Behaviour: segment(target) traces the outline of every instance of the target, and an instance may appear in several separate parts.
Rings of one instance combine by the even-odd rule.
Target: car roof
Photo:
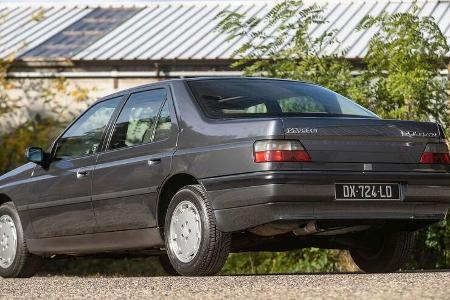
[[[95,103],[103,101],[109,99],[125,95],[136,90],[148,88],[150,88],[156,85],[158,85],[162,83],[167,83],[179,81],[184,81],[184,79],[167,79],[169,80],[164,80],[153,82],[146,84],[140,85],[126,89],[115,92],[116,93],[109,94],[98,99]]]
[[[186,78],[185,81],[193,81],[214,80],[231,80],[229,79],[236,80],[241,80],[239,79],[246,80],[269,80],[274,81],[272,80],[281,81],[304,82],[306,81],[302,81],[287,79],[278,78],[264,77],[243,76],[223,76],[219,77],[202,77]]]
[[[131,92],[141,89],[150,88],[154,86],[163,83],[180,82],[198,81],[213,80],[263,80],[297,82],[312,84],[314,83],[303,81],[285,79],[265,77],[258,77],[236,76],[223,76],[219,77],[196,77],[190,78],[172,79],[168,79],[159,81],[137,86],[119,91],[116,92],[103,97],[99,98],[95,103],[99,102],[116,97],[122,96]]]

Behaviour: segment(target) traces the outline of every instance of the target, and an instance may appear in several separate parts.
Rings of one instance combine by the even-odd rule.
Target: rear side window
[[[187,83],[207,116],[214,118],[250,117],[279,116],[333,116],[363,117],[378,118],[373,113],[341,95],[319,86],[312,84],[290,81],[263,79],[210,79],[206,80],[192,80]]]
[[[157,89],[155,90],[145,91],[131,94],[129,98],[118,117],[112,133],[109,149],[116,149],[148,143],[153,141],[153,135],[161,107],[166,98],[166,91],[163,89]]]
[[[168,138],[170,134],[172,124],[170,114],[169,106],[169,102],[167,99],[161,111],[158,122],[156,128],[153,140],[156,141],[163,140]]]

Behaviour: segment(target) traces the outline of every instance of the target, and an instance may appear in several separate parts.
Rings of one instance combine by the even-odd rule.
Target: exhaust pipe
[[[297,236],[305,236],[314,234],[323,236],[332,235],[338,235],[350,233],[363,231],[367,230],[371,227],[367,225],[360,225],[345,227],[338,228],[320,229],[317,226],[317,221],[310,221],[303,227],[297,228],[291,231]]]
[[[314,219],[314,221],[309,221],[306,225],[306,226],[294,229],[292,232],[297,236],[304,236],[314,234],[320,232],[320,231],[317,227],[317,223]]]

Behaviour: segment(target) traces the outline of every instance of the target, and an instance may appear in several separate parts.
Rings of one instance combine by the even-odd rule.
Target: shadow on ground
[[[38,274],[41,276],[82,276],[121,277],[146,277],[167,276],[160,265],[157,257],[147,257],[145,258],[123,258],[119,259],[115,258],[78,258],[56,259],[47,259],[44,264],[42,271]],[[250,276],[285,275],[308,275],[355,274],[364,274],[361,272],[281,272],[261,274],[249,273],[230,273],[220,274],[220,276]],[[436,272],[448,272],[448,269],[438,269],[434,270],[405,270],[401,273]]]

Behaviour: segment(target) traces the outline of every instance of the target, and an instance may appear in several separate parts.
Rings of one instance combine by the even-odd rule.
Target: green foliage
[[[445,67],[444,56],[448,49],[446,40],[432,18],[417,16],[417,7],[410,13],[383,14],[377,17],[366,17],[358,28],[364,30],[375,26],[380,28],[370,42],[369,49],[359,76],[352,76],[353,66],[344,58],[345,50],[331,56],[328,50],[338,46],[337,32],[331,28],[317,37],[311,37],[308,33],[316,26],[327,22],[323,15],[323,9],[317,5],[305,6],[302,1],[289,0],[279,3],[263,18],[250,17],[232,12],[225,11],[220,14],[220,30],[228,35],[230,40],[245,38],[248,42],[233,53],[239,60],[232,66],[244,70],[245,74],[304,80],[320,84],[357,101],[383,117],[404,119],[433,120],[443,123],[448,129],[450,123],[448,109],[447,81],[440,78],[439,71]],[[343,251],[311,248],[287,252],[273,253],[242,253],[230,255],[222,274],[253,273],[321,272],[353,270],[348,258]],[[11,132],[0,137],[0,173],[15,167],[23,162],[23,151],[29,144],[46,147],[66,121],[59,117],[67,112],[67,106],[52,106],[53,116],[43,118],[37,115]],[[129,275],[140,276],[159,275],[163,272],[155,258],[135,258],[119,260],[104,259],[49,261],[46,272],[53,274],[82,275]],[[443,222],[420,231],[418,245],[409,264],[410,268],[450,268],[450,218]],[[57,79],[39,90],[40,98],[50,106],[59,95],[81,102],[88,97],[89,91],[82,89],[72,89],[64,79]],[[5,77],[14,57],[0,59],[0,117],[18,108],[16,99],[9,99],[7,91],[15,85]],[[32,18],[37,22],[46,16],[39,10]]]
[[[342,251],[334,250],[322,250],[315,248],[300,250],[288,252],[273,253],[269,252],[247,253],[234,253],[230,255],[224,267],[220,273],[224,275],[247,274],[290,273],[317,272],[329,272],[348,271],[345,265]],[[156,257],[151,257],[147,258],[133,258],[113,259],[109,258],[97,259],[81,259],[47,260],[42,271],[42,275],[54,275],[99,276],[160,276],[165,274]]]
[[[360,25],[361,30],[377,26],[381,29],[370,41],[368,53],[365,58],[367,69],[360,78],[361,82],[358,94],[352,93],[355,98],[381,116],[387,118],[426,120],[436,121],[444,125],[449,133],[450,127],[448,81],[440,76],[439,71],[446,68],[445,55],[449,50],[446,39],[432,17],[418,17],[418,8],[415,4],[411,13],[382,14],[377,17],[366,17]],[[413,268],[448,268],[450,264],[450,221],[448,220],[419,231],[417,246],[409,265]]]
[[[45,10],[43,8],[39,8],[39,10],[33,13],[31,17],[32,20],[36,22],[40,22],[44,20],[46,18],[45,15]]]
[[[22,112],[28,113],[29,117],[26,121],[13,128],[0,127],[0,174],[12,169],[23,163],[24,159],[23,155],[26,148],[30,145],[40,146],[46,149],[57,135],[79,111],[73,109],[73,104],[88,100],[91,90],[78,87],[71,87],[64,78],[57,78],[48,82],[27,83],[11,79],[7,77],[7,73],[15,59],[15,53],[0,59],[0,119],[6,119],[12,115]],[[43,9],[39,9],[32,15],[32,22],[40,22],[45,19],[45,14]],[[30,111],[33,104],[38,102],[45,105],[45,116],[37,112]],[[10,97],[10,91],[14,89],[19,90],[24,94],[22,96]],[[60,102],[59,99],[70,99],[69,103]],[[0,15],[0,25],[4,20],[4,16]]]
[[[42,119],[37,116],[36,118],[25,123],[14,129],[14,133],[6,132],[0,132],[0,174],[1,174],[16,167],[24,162],[24,152],[27,146],[38,142],[43,145],[42,141],[47,139],[53,129],[53,121],[49,119]],[[17,99],[11,99],[9,96],[8,91],[13,88],[13,84],[7,78],[6,74],[13,61],[12,56],[5,59],[0,59],[0,119],[8,113],[20,108],[17,104]]]
[[[245,253],[240,253],[230,254],[226,264],[222,270],[221,274],[257,274],[280,273],[318,272],[330,272],[343,271],[341,263],[340,252],[336,250],[323,250],[315,248],[306,249],[284,252],[267,252]]]
[[[225,11],[217,16],[223,20],[219,23],[219,30],[229,35],[229,40],[244,38],[249,41],[233,53],[239,60],[233,66],[244,70],[246,76],[266,76],[309,81],[320,84],[355,100],[384,118],[427,120],[440,122],[449,130],[450,120],[447,89],[449,88],[448,81],[440,76],[439,71],[446,68],[444,55],[449,51],[446,39],[432,17],[420,17],[415,3],[412,12],[390,14],[384,13],[376,17],[367,16],[359,26],[359,31],[377,27],[377,32],[370,42],[368,52],[364,60],[365,67],[358,70],[359,76],[352,76],[352,67],[343,57],[345,50],[335,55],[327,55],[327,50],[338,45],[335,30],[331,29],[314,38],[307,33],[315,26],[325,23],[322,8],[316,5],[306,7],[302,1],[289,0],[278,3],[264,18],[256,18]],[[432,268],[450,267],[450,220],[420,231],[417,249],[409,266],[415,268],[425,267]],[[231,258],[226,271],[231,273],[233,268],[246,270],[246,272],[270,272],[274,270],[281,270],[279,262],[304,251],[291,254],[240,254]],[[335,269],[333,252],[316,249],[318,256],[313,258],[319,260],[315,267],[309,266],[305,269]],[[285,266],[299,266],[299,259],[292,259]],[[324,261],[330,264],[321,265]]]
[[[0,117],[4,114],[10,112],[12,108],[16,107],[13,102],[8,95],[7,91],[12,87],[9,81],[8,79],[7,81],[6,75],[7,71],[11,64],[13,60],[11,57],[9,57],[5,59],[0,59]]]
[[[73,109],[70,104],[60,103],[56,100],[62,97],[70,99],[69,103],[81,102],[87,100],[90,91],[85,89],[71,88],[68,85],[66,80],[62,78],[57,78],[46,84],[40,85],[39,89],[34,89],[33,92],[39,95],[35,98],[45,105],[47,109],[45,117],[38,112],[29,112],[29,119],[13,128],[2,129],[0,132],[0,174],[12,169],[25,162],[24,157],[24,152],[27,147],[31,145],[41,147],[45,149],[49,147],[51,143],[68,123],[72,119],[78,114],[77,110]],[[0,84],[9,87],[4,89],[5,94],[0,99],[3,106],[0,106],[0,119],[23,109],[20,105],[16,105],[23,99],[11,99],[8,95],[8,90],[18,84],[12,82],[4,76],[3,82],[0,75]],[[29,97],[28,101],[33,101]]]
[[[424,120],[433,120],[441,123],[448,127],[450,123],[447,91],[448,87],[447,80],[442,79],[439,72],[446,68],[445,55],[449,50],[446,39],[432,17],[418,17],[418,8],[415,4],[411,12],[390,14],[384,13],[376,17],[367,16],[359,26],[360,30],[365,30],[375,26],[381,28],[370,41],[368,52],[364,60],[367,65],[367,71],[362,75],[364,86],[359,90],[363,91],[357,99],[383,117],[390,118]]]
[[[222,18],[218,28],[224,33],[228,34],[230,40],[244,38],[248,41],[235,51],[233,55],[240,59],[231,66],[243,69],[245,75],[255,75],[308,81],[320,84],[349,97],[349,91],[353,85],[350,63],[343,56],[345,51],[331,55],[326,54],[326,50],[330,47],[335,46],[337,42],[335,30],[327,30],[317,37],[311,37],[308,32],[316,26],[327,22],[323,16],[323,9],[317,5],[305,6],[303,1],[282,1],[273,7],[266,16],[262,18],[251,17],[227,11],[221,12],[217,17]]]
[[[446,220],[419,231],[417,243],[418,246],[415,248],[408,266],[414,269],[428,269],[443,268],[448,269],[450,266],[450,217],[448,215]]]
[[[359,71],[360,76],[352,76],[352,66],[344,57],[345,49],[336,54],[326,54],[338,46],[339,42],[336,37],[336,30],[327,30],[317,37],[311,37],[308,33],[316,26],[327,22],[323,16],[323,9],[317,5],[305,6],[302,1],[289,0],[278,3],[264,18],[249,17],[232,12],[224,11],[217,17],[222,18],[218,29],[227,34],[231,41],[244,38],[248,41],[235,51],[233,55],[239,59],[232,66],[243,69],[245,75],[274,77],[308,81],[320,84],[357,101],[385,118],[432,120],[441,123],[448,128],[450,124],[450,117],[448,113],[448,81],[440,76],[439,71],[446,68],[444,55],[449,51],[446,40],[433,18],[417,16],[418,8],[415,4],[411,12],[390,14],[384,13],[376,17],[367,16],[359,26],[359,30],[366,30],[375,26],[380,28],[369,43],[369,49],[364,61],[366,68]]]
[[[0,138],[0,142],[1,146],[0,151],[0,174],[12,169],[25,162],[24,156],[24,152],[27,147],[31,145],[35,145],[43,147],[44,149],[50,145],[51,140],[56,137],[57,133],[61,130],[61,124],[52,119],[41,119],[38,115],[36,117],[17,128],[11,133],[4,134]]]

